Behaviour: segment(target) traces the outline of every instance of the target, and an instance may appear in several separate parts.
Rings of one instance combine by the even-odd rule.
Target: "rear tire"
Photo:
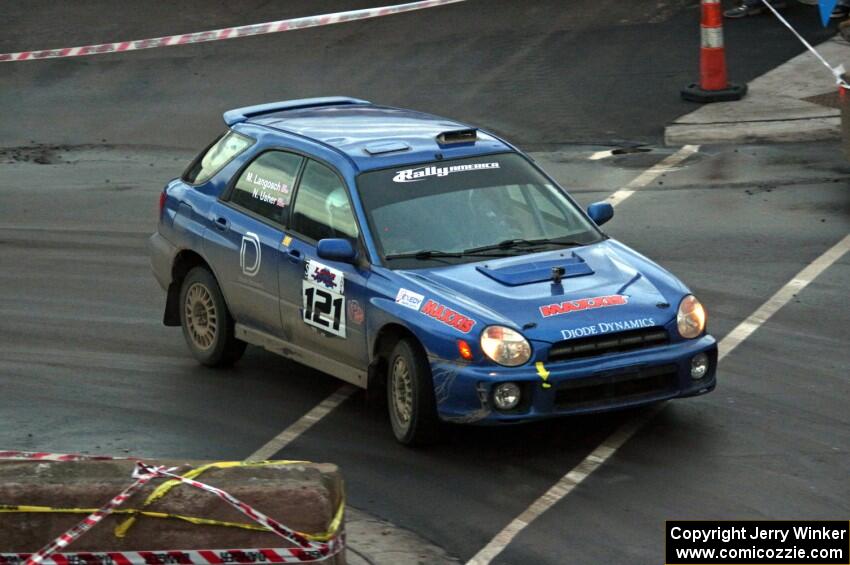
[[[195,267],[190,271],[182,282],[179,302],[181,327],[191,354],[202,364],[211,367],[230,366],[242,357],[247,344],[235,338],[234,331],[234,323],[215,277],[205,267]]]
[[[433,443],[437,440],[439,429],[439,420],[437,414],[433,383],[429,364],[417,343],[406,337],[398,342],[389,357],[387,373],[387,402],[390,419],[394,435],[399,442],[406,445],[424,445]]]

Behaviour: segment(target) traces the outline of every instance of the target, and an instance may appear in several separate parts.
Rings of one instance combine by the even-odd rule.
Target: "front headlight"
[[[488,326],[481,333],[480,344],[483,351],[488,358],[501,365],[510,366],[518,366],[528,361],[531,355],[531,348],[528,342],[519,332],[503,326]]]
[[[706,313],[701,303],[692,295],[687,295],[681,301],[678,309],[677,318],[678,331],[683,338],[689,339],[698,337],[704,331],[706,322]]]

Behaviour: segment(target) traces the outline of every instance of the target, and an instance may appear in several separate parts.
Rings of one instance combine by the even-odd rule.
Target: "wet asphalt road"
[[[689,109],[668,93],[695,70],[678,46],[681,20],[694,17],[693,2],[636,3],[647,9],[624,13],[623,2],[578,2],[547,20],[547,33],[531,33],[542,7],[523,12],[506,2],[476,3],[401,19],[205,46],[0,69],[0,448],[239,460],[247,456],[340,386],[331,378],[252,347],[233,370],[202,369],[188,356],[179,330],[159,325],[164,297],[149,272],[144,241],[153,229],[157,192],[221,126],[218,111],[244,102],[339,92],[437,111],[500,129],[526,145],[550,149],[536,158],[585,204],[602,199],[676,149],[659,149],[590,162],[588,139],[654,141],[667,120]],[[850,257],[844,256],[722,362],[718,389],[708,396],[672,403],[593,476],[520,535],[498,559],[497,563],[661,563],[665,518],[835,518],[850,514],[850,430],[847,337]],[[850,231],[850,168],[832,143],[763,147],[708,147],[619,206],[606,231],[677,273],[709,307],[711,332],[721,338],[805,266]],[[566,419],[510,428],[451,427],[443,444],[418,452],[394,444],[382,404],[359,393],[290,446],[281,456],[339,463],[345,475],[351,504],[411,529],[467,560],[632,413]],[[0,50],[50,45],[53,36],[72,43],[174,33],[287,16],[273,3],[255,3],[248,12],[216,3],[192,2],[174,18],[141,13],[90,28],[83,9],[62,16],[73,32],[54,22],[29,37],[0,33]],[[619,74],[591,73],[591,65],[607,58],[650,78],[640,88],[658,104],[623,104]],[[797,51],[781,42],[773,52],[755,54],[737,68],[744,74],[759,74]],[[228,78],[194,99],[193,71]],[[645,48],[646,57],[609,52],[628,37]],[[583,47],[562,61],[550,44],[570,39]],[[266,40],[273,54],[247,66],[238,64]],[[749,31],[769,42],[776,32],[763,20],[753,20]],[[386,66],[413,76],[414,86],[386,79]],[[361,58],[361,72],[345,75],[340,57]],[[279,62],[282,78],[303,67],[297,86],[268,71]],[[31,15],[12,13],[13,26],[36,28]],[[533,93],[521,86],[529,76],[542,77]],[[339,2],[314,2],[315,12],[339,7]],[[295,1],[292,16],[314,12]],[[433,58],[449,41],[452,57]],[[464,70],[440,80],[460,60]],[[295,66],[291,52],[314,65]],[[489,59],[489,72],[470,73]],[[490,87],[498,95],[478,103]],[[523,33],[504,29],[520,21]]]
[[[154,212],[156,192],[147,179],[179,166],[171,153],[90,149],[49,154],[50,164],[2,163],[3,207],[0,216],[0,306],[4,315],[0,330],[0,445],[11,448],[220,459],[244,458],[338,387],[334,379],[253,348],[232,371],[202,369],[188,356],[179,330],[159,325],[163,295],[149,274],[144,244]],[[496,562],[560,563],[568,551],[572,562],[659,562],[665,518],[829,517],[848,513],[850,471],[846,328],[850,318],[845,304],[850,262],[845,256],[721,364],[719,389],[709,396],[672,403],[597,474],[523,533]],[[833,144],[741,148],[709,147],[620,206],[607,231],[679,274],[708,305],[711,331],[721,337],[806,265],[848,232],[850,166],[842,163]],[[512,428],[450,428],[443,445],[417,452],[394,444],[382,405],[360,393],[290,446],[281,456],[339,463],[345,474],[352,504],[419,533],[467,559],[632,413],[568,419]],[[586,157],[599,148],[582,146],[537,156],[584,204],[600,199],[670,151],[661,149],[591,163]]]

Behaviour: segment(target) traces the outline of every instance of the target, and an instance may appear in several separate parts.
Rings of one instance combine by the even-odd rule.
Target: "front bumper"
[[[678,342],[659,347],[610,355],[537,365],[532,363],[517,368],[465,365],[441,359],[430,359],[439,417],[449,422],[486,424],[520,422],[564,415],[600,412],[638,406],[668,399],[706,394],[716,386],[717,342],[710,334],[697,339]],[[519,384],[524,394],[519,406],[511,411],[499,411],[492,404],[492,392],[495,385],[509,381]],[[690,376],[690,360],[700,352],[707,353],[710,362],[709,371],[702,379],[696,380]]]

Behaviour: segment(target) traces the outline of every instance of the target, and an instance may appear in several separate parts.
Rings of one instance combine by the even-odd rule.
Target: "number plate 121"
[[[345,313],[345,299],[343,295],[328,289],[323,286],[308,280],[303,280],[302,288],[303,302],[303,321],[309,325],[316,327],[334,335],[345,338],[346,334]]]

